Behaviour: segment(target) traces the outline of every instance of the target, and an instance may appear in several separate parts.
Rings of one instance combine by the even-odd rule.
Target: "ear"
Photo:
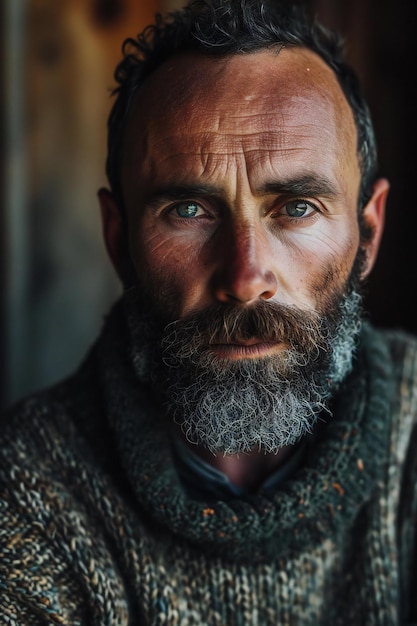
[[[367,278],[371,271],[375,263],[378,253],[384,228],[385,218],[385,213],[386,201],[389,190],[389,182],[382,178],[377,180],[374,186],[372,196],[363,210],[363,219],[366,225],[370,227],[372,231],[371,237],[366,241],[362,245],[366,252],[366,260],[364,270],[362,273],[362,279]]]
[[[98,197],[100,205],[104,240],[107,252],[116,271],[123,283],[123,261],[121,253],[124,235],[124,226],[122,215],[113,195],[108,189],[102,188],[98,192]]]

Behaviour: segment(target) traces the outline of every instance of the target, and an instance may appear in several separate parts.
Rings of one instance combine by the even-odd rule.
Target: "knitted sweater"
[[[167,429],[145,381],[138,380],[128,357],[128,341],[122,314],[116,309],[104,325],[103,332],[77,373],[54,388],[24,400],[3,418],[0,441],[0,624],[36,626],[55,624],[101,626],[179,625],[184,626],[392,626],[417,624],[416,532],[417,506],[417,340],[402,333],[377,331],[365,323],[354,369],[335,398],[332,418],[328,418],[302,467],[271,497],[260,494],[225,501],[203,502],[189,498],[182,488],[173,463]]]

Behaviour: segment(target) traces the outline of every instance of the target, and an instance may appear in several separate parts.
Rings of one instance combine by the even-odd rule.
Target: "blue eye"
[[[289,217],[297,218],[306,217],[306,215],[310,215],[315,209],[311,204],[305,201],[301,200],[296,200],[285,203],[285,211]]]
[[[193,202],[183,202],[175,206],[175,210],[178,216],[182,218],[191,218],[196,217],[201,209],[199,205]]]

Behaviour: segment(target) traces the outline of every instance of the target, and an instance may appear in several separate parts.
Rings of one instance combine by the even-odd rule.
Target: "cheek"
[[[346,289],[347,285],[356,257],[358,249],[357,243],[351,242],[343,251],[341,254],[334,255],[321,264],[314,276],[311,284],[312,294],[315,300],[316,308],[319,312],[324,313],[335,297],[339,297]]]
[[[150,235],[145,233],[141,240],[131,243],[132,255],[134,265],[139,281],[150,296],[160,312],[168,321],[181,316],[190,305],[195,293],[199,291],[198,286],[202,281],[202,269],[199,265],[195,247],[190,243],[174,241],[170,238],[159,235]]]
[[[359,232],[358,225],[352,220],[335,220],[324,228],[322,226],[298,239],[292,247],[292,267],[293,285],[297,285],[296,292],[305,296],[304,305],[308,302],[313,305],[316,310],[323,311],[336,294],[344,291],[357,255],[359,243]]]

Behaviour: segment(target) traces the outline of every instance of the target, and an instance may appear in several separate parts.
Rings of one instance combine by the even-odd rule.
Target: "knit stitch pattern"
[[[163,415],[146,382],[139,380],[128,356],[129,337],[120,303],[106,321],[102,334],[76,374],[58,386],[24,400],[3,417],[0,441],[0,623],[14,625],[175,626],[409,626],[417,624],[416,575],[417,460],[417,340],[403,333],[378,331],[365,324],[354,368],[333,403],[333,415],[321,429],[318,440],[302,467],[271,499],[259,494],[227,501],[203,502],[188,498],[177,476]]]

